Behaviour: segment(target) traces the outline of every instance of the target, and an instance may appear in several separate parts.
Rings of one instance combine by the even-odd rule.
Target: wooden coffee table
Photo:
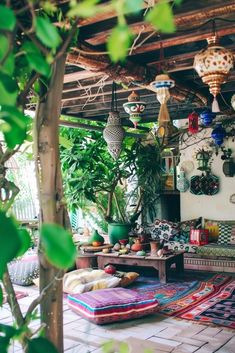
[[[175,253],[176,254],[164,255],[163,257],[151,256],[150,254],[145,256],[138,256],[135,254],[120,255],[117,253],[96,253],[97,257],[98,267],[103,270],[105,266],[109,264],[115,264],[135,266],[149,267],[153,267],[158,271],[159,277],[160,282],[166,283],[168,279],[169,270],[172,264],[175,264],[176,270],[179,275],[183,274],[184,270],[184,257],[183,252]]]

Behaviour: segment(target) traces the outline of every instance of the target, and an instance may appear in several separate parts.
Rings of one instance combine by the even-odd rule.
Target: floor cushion
[[[230,257],[235,258],[235,245],[228,244],[228,245],[209,244],[207,245],[201,246],[197,248],[197,253],[202,256],[217,256]]]
[[[158,309],[158,301],[149,294],[140,294],[136,291],[124,288],[109,288],[111,289],[106,289],[89,292],[81,294],[68,295],[68,304],[71,309],[86,319],[97,324],[102,324],[136,318],[156,312]]]
[[[104,270],[94,270],[90,268],[85,269],[81,269],[73,271],[66,273],[63,279],[63,289],[65,293],[73,294],[74,293],[82,293],[94,290],[100,289],[117,287],[122,279],[106,273]]]
[[[27,286],[33,284],[34,279],[39,277],[39,263],[37,254],[34,252],[29,253],[28,251],[22,258],[13,261],[8,264],[8,269],[11,280],[13,284],[21,285],[23,286]]]
[[[198,245],[191,244],[189,243],[185,243],[182,241],[168,241],[168,242],[164,244],[167,246],[169,250],[174,250],[175,252],[182,251],[186,252],[195,253],[197,252]]]

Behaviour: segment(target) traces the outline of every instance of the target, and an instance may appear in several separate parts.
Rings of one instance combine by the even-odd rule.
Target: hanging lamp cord
[[[117,86],[115,81],[113,81],[112,88],[112,94],[111,107],[111,111],[113,112],[117,111],[117,97],[116,88]]]

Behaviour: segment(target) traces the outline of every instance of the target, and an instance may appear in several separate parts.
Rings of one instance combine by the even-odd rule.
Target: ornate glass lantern
[[[188,129],[190,133],[194,134],[198,132],[198,117],[199,117],[197,113],[195,112],[191,112],[193,113],[189,114],[188,119]]]
[[[156,76],[155,81],[151,82],[150,84],[156,91],[156,95],[158,100],[161,105],[159,112],[158,119],[159,125],[160,127],[163,123],[170,122],[170,119],[167,107],[167,101],[169,100],[170,96],[169,88],[170,88],[174,87],[175,83],[175,81],[171,79],[170,78],[167,74],[161,74]]]
[[[217,102],[216,97],[221,91],[221,86],[227,79],[229,72],[233,67],[234,64],[233,53],[229,50],[219,45],[217,36],[213,36],[207,39],[208,47],[204,49],[197,54],[194,59],[194,68],[202,79],[203,82],[209,85],[209,89],[210,93],[214,96],[214,100],[212,106],[212,112],[219,112],[219,107]]]
[[[142,101],[140,101],[140,99],[139,95],[135,92],[133,91],[128,97],[128,102],[124,103],[123,106],[125,111],[130,115],[130,119],[136,128],[139,121],[141,121],[141,115],[144,111],[146,106],[146,103]]]
[[[222,125],[222,123],[217,123],[215,128],[213,130],[211,134],[211,136],[214,140],[215,142],[218,146],[222,145],[225,135],[226,137],[226,132]]]
[[[215,117],[216,117],[216,113],[213,112],[209,109],[207,109],[203,111],[200,115],[200,119],[203,125],[205,126],[209,126],[212,122]]]
[[[205,150],[202,148],[197,152],[196,157],[198,164],[198,168],[196,169],[203,171],[209,171],[210,169],[208,165],[209,161],[211,157],[211,153],[210,152]]]

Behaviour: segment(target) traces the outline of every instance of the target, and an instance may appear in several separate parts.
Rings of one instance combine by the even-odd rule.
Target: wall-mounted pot
[[[224,162],[223,165],[223,172],[226,177],[233,177],[235,173],[235,163],[234,163],[232,158],[230,158],[230,159]]]

